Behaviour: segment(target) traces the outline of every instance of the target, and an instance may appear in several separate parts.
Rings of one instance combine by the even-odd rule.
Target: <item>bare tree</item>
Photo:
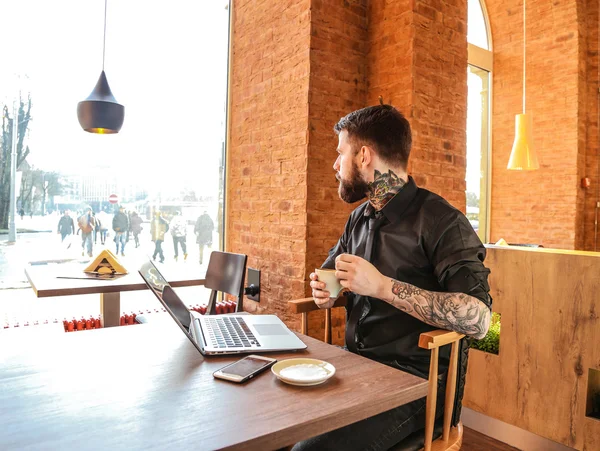
[[[13,126],[14,116],[7,105],[2,106],[2,123],[0,141],[0,228],[8,228],[11,176],[11,155],[13,135]],[[24,146],[24,142],[30,121],[32,120],[31,113],[32,104],[30,95],[28,95],[27,100],[19,99],[19,106],[17,116],[17,137],[16,164],[18,168],[24,162],[30,151],[29,146]]]

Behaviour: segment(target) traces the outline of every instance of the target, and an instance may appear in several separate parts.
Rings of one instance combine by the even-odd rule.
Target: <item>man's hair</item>
[[[360,146],[367,145],[373,147],[381,159],[393,166],[399,166],[406,168],[411,149],[412,139],[410,125],[406,118],[395,108],[390,105],[378,105],[360,109],[350,113],[344,117],[334,126],[334,130],[338,136],[341,131],[346,130],[350,141]]]

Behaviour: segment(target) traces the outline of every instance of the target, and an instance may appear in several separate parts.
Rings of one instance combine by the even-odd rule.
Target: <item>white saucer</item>
[[[283,382],[297,386],[312,386],[320,384],[326,381],[335,374],[335,367],[329,363],[318,359],[300,358],[293,358],[280,361],[271,367],[273,374]],[[296,366],[295,370],[289,370]]]

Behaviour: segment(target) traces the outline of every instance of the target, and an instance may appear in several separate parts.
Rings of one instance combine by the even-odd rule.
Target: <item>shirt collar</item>
[[[400,221],[402,215],[415,198],[418,188],[412,177],[408,175],[408,181],[406,185],[385,205],[381,211],[390,222],[393,223]],[[365,217],[369,217],[377,213],[370,203],[367,202],[367,206],[364,213]]]

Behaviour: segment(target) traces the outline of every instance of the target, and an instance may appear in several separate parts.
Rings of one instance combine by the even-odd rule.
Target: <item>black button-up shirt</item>
[[[490,271],[483,264],[487,252],[464,215],[441,197],[427,190],[419,188],[410,176],[409,181],[394,198],[389,201],[379,213],[366,201],[352,212],[343,233],[336,246],[331,249],[323,268],[335,268],[335,257],[345,252],[362,257],[369,261],[384,275],[399,281],[407,282],[422,289],[438,292],[461,292],[479,299],[491,308],[487,278]],[[380,299],[350,294],[347,309],[346,344],[350,350],[361,355],[425,378],[428,374],[430,351],[418,348],[419,334],[436,329]],[[440,348],[439,374],[447,371],[450,346]]]

